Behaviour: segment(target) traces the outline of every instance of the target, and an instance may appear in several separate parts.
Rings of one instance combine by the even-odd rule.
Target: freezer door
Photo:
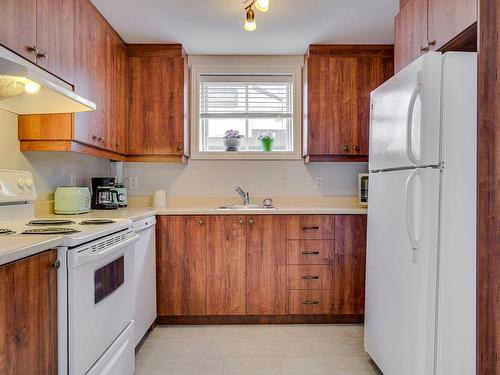
[[[369,164],[369,171],[418,166],[437,165],[439,161],[441,66],[441,53],[430,52],[419,58],[383,84],[371,93],[371,100]]]
[[[378,173],[370,174],[368,221],[366,298],[365,327],[365,349],[385,375],[431,375],[434,361],[436,278],[437,235],[439,184],[439,170],[429,168]]]

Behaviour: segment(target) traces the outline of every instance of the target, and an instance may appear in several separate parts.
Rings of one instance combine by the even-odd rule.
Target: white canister
[[[166,191],[161,188],[157,188],[159,189],[155,189],[153,196],[153,207],[158,208],[162,208],[166,207]]]

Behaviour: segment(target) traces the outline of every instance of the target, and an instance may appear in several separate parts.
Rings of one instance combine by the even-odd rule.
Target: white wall
[[[73,174],[77,176],[77,183],[80,185],[89,185],[88,179],[93,176],[109,176],[109,163],[107,160],[73,153],[59,152],[36,152],[20,153],[17,129],[17,115],[4,111],[0,110],[0,169],[11,169],[28,170],[33,173],[40,200],[48,199],[58,185],[68,185],[70,182],[70,175]]]
[[[239,185],[253,196],[273,196],[288,197],[305,196],[309,197],[320,196],[357,196],[357,175],[367,170],[367,163],[311,163],[307,166],[301,161],[212,161],[198,160],[190,161],[188,165],[161,163],[124,163],[124,170],[125,182],[130,177],[138,177],[138,189],[129,191],[130,195],[151,195],[155,188],[160,187],[165,188],[170,196],[204,196],[229,197],[235,195],[234,186]],[[323,177],[324,188],[320,191],[314,188],[314,177]]]

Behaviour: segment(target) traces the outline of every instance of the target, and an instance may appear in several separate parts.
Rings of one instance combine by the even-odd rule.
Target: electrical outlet
[[[319,176],[321,177],[315,177],[314,180],[314,186],[316,190],[323,190],[324,186],[323,177]]]
[[[77,184],[77,176],[75,175],[70,175],[70,186],[76,186]]]
[[[130,190],[138,190],[139,187],[138,182],[138,177],[130,177],[129,180]]]

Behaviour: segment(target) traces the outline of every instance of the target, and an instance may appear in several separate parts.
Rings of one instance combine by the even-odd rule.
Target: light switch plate
[[[319,176],[314,178],[314,186],[316,190],[323,190],[324,186],[324,184],[323,177]]]

